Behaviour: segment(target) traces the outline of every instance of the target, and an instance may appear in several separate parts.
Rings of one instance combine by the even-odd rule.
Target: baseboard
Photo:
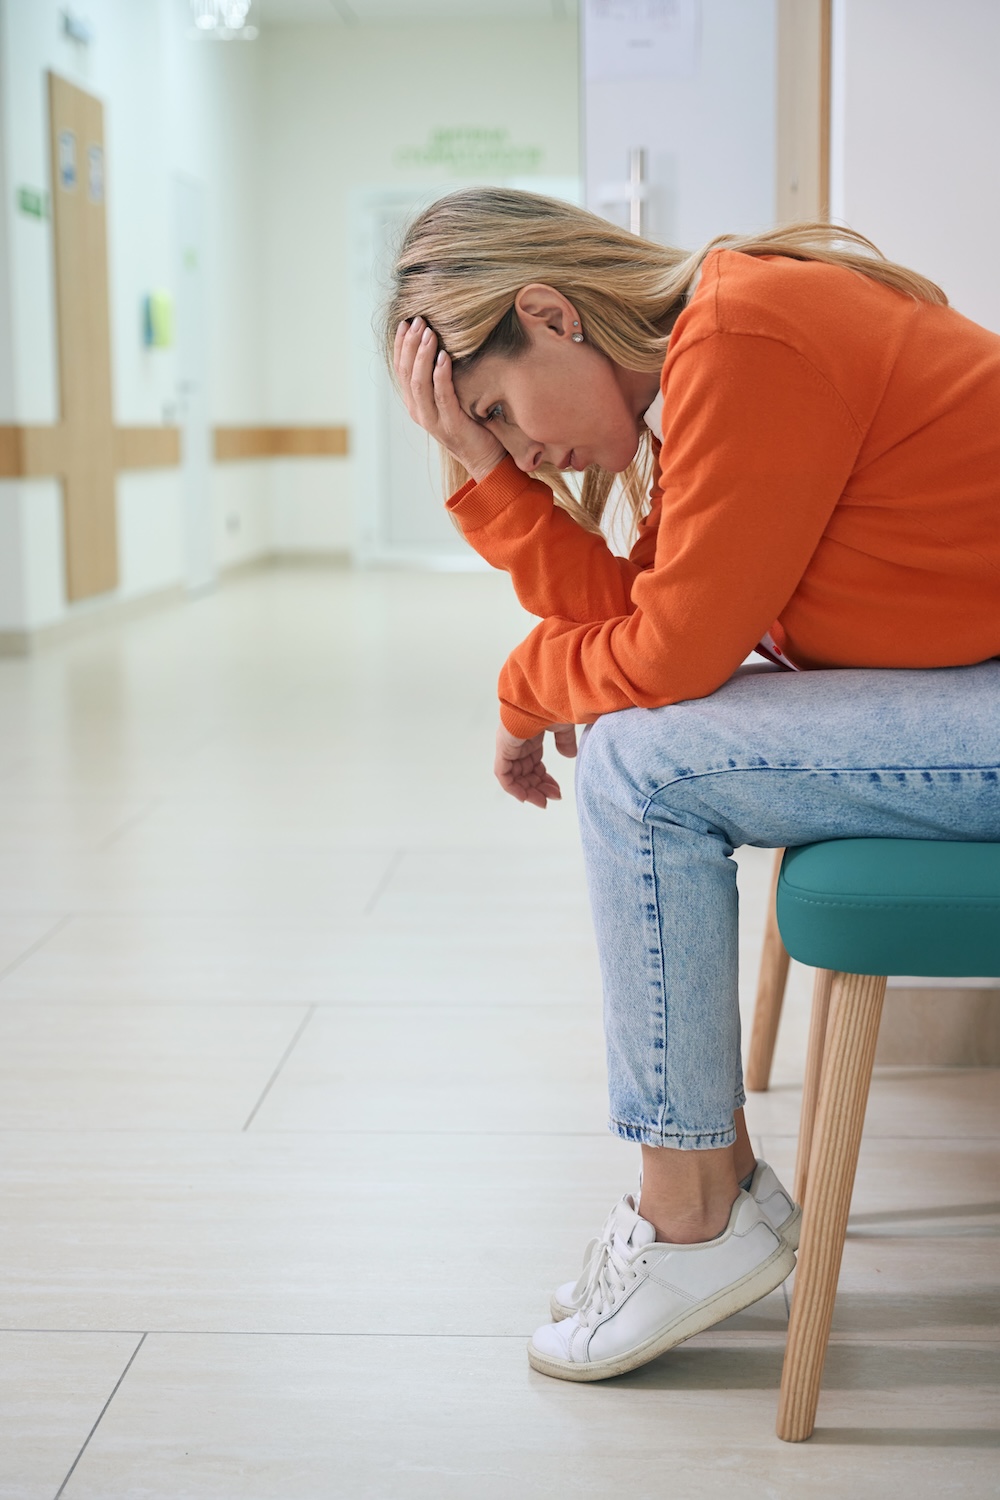
[[[15,630],[0,630],[0,658],[25,658],[45,649],[74,639],[95,629],[127,622],[196,597],[181,585],[172,585],[135,598],[100,601],[76,610],[62,620],[33,629]],[[344,570],[352,565],[351,554],[345,550],[332,550],[328,552],[270,552],[242,560],[220,570],[218,583],[223,585],[262,571],[286,568],[295,569]]]
[[[60,621],[33,629],[0,631],[0,657],[27,657],[40,650],[66,642],[99,628],[140,618],[182,601],[187,596],[182,586],[172,585],[135,598],[101,601],[75,611]]]
[[[327,551],[273,551],[237,562],[220,569],[220,578],[227,581],[262,571],[286,568],[297,569],[347,569],[353,566],[352,554],[346,549],[332,549]]]
[[[959,987],[947,979],[934,988],[925,981],[908,988],[897,983],[887,988],[875,1060],[878,1065],[965,1067],[1000,1067],[1000,985],[993,979],[991,987]]]

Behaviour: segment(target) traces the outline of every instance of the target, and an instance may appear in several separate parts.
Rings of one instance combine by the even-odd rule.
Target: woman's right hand
[[[412,419],[453,455],[478,483],[506,456],[506,450],[488,429],[468,416],[461,407],[454,388],[450,358],[444,350],[439,352],[437,336],[420,316],[410,322],[402,321],[397,328],[394,346],[394,366],[405,405]]]

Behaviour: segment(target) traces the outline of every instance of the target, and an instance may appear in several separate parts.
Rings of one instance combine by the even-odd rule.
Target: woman
[[[744,1125],[737,1000],[737,904],[733,846],[779,847],[844,836],[1000,840],[1000,338],[951,311],[941,290],[849,232],[816,223],[753,238],[724,237],[691,256],[638,239],[579,209],[529,194],[478,188],[433,204],[406,233],[385,326],[396,376],[410,415],[441,445],[454,492],[447,506],[474,549],[510,575],[522,605],[542,619],[502,670],[495,774],[513,797],[542,808],[560,792],[542,757],[546,731],[564,755],[576,754],[574,725],[587,725],[578,768],[579,815],[603,973],[612,1130],[642,1146],[641,1199],[626,1194],[589,1250],[579,1282],[560,1288],[528,1351],[533,1367],[555,1377],[589,1381],[630,1370],[768,1293],[792,1270],[799,1213],[769,1167],[756,1161]],[[637,533],[629,558],[614,557],[598,525],[616,475]],[[755,648],[772,664],[740,669]],[[563,471],[583,471],[577,497]]]

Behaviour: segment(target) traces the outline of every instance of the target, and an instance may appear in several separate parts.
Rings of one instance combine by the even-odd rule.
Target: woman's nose
[[[534,472],[543,461],[544,457],[544,445],[527,441],[514,456],[516,465],[524,472],[529,474]]]

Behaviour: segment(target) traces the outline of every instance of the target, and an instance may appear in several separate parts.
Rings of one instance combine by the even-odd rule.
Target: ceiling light
[[[247,19],[253,0],[190,0],[194,25],[193,38],[205,40],[254,40],[258,34],[256,27],[247,25]]]

